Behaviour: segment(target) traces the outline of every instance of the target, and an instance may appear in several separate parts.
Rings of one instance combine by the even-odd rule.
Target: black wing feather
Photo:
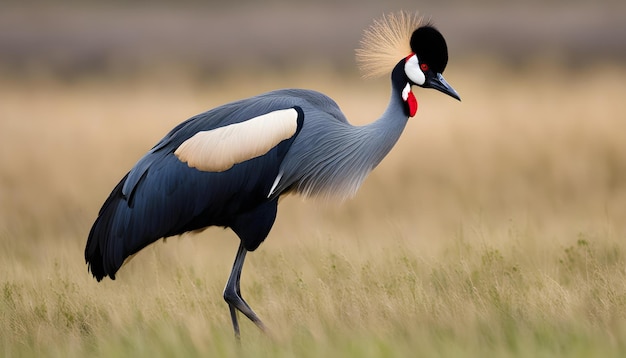
[[[249,233],[250,237],[241,237],[242,241],[251,250],[255,249],[264,239],[272,225],[276,214],[276,198],[268,199],[267,195],[276,176],[281,162],[302,126],[304,113],[298,106],[298,132],[291,138],[282,142],[265,155],[236,165],[224,172],[216,173],[199,171],[179,161],[173,153],[181,143],[199,131],[215,128],[258,116],[257,110],[253,113],[231,104],[192,118],[176,127],[148,152],[118,184],[105,202],[90,232],[85,251],[85,258],[94,277],[99,281],[106,275],[115,280],[115,274],[126,258],[159,239],[214,225],[220,226],[241,227],[241,218],[254,214],[263,224],[267,232]],[[284,104],[265,101],[262,110],[266,113],[272,110],[290,108]],[[238,233],[249,234],[244,230],[238,229]]]

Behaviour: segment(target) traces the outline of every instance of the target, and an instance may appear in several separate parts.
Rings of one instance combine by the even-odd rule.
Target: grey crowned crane
[[[336,196],[345,198],[353,196],[369,172],[373,170],[397,142],[409,118],[415,116],[418,104],[413,91],[414,86],[435,89],[460,100],[459,94],[441,77],[448,60],[447,46],[442,34],[429,23],[424,23],[415,15],[401,13],[382,17],[366,31],[357,55],[367,76],[391,72],[391,96],[387,108],[379,119],[365,126],[352,126],[333,100],[321,93],[302,89],[283,89],[226,104],[197,115],[178,125],[137,162],[115,187],[104,203],[90,231],[85,250],[85,259],[92,274],[99,281],[108,275],[112,280],[126,259],[157,240],[210,226],[230,227],[241,240],[223,295],[229,307],[235,334],[239,338],[238,312],[242,313],[264,331],[265,326],[240,294],[240,278],[246,254],[257,249],[269,234],[277,214],[278,199],[283,195],[293,193],[309,196]]]

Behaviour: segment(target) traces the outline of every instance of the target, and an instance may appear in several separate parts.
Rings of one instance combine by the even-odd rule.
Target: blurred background
[[[169,356],[224,356],[230,346],[234,355],[301,356],[406,356],[420,350],[427,355],[477,356],[554,356],[622,356],[624,335],[626,243],[626,0],[434,1],[366,0],[330,1],[54,1],[0,0],[0,343],[6,356]],[[389,101],[389,78],[362,79],[353,57],[364,29],[383,14],[401,10],[416,11],[433,22],[447,39],[450,57],[444,78],[460,93],[462,103],[433,90],[414,88],[420,108],[391,152],[366,180],[355,198],[338,204],[288,197],[281,201],[277,221],[267,241],[246,262],[242,290],[265,322],[286,339],[247,341],[258,331],[246,321],[244,350],[233,342],[221,291],[238,244],[233,232],[216,228],[150,245],[118,272],[116,281],[96,282],[88,272],[82,255],[88,232],[109,192],[144,153],[181,121],[221,104],[283,87],[316,89],[335,99],[351,122],[357,125],[373,122]],[[349,354],[325,353],[324,346],[342,346]]]
[[[115,71],[131,74],[158,66],[188,66],[211,73],[243,65],[264,68],[301,68],[303,64],[322,64],[344,70],[353,70],[353,49],[357,47],[363,29],[383,13],[400,10],[419,11],[446,32],[453,61],[474,56],[493,56],[502,61],[515,64],[544,55],[556,56],[568,64],[583,64],[600,59],[622,59],[626,57],[624,11],[624,2],[615,0],[589,1],[527,1],[523,3],[511,1],[475,1],[470,4],[456,0],[415,2],[402,0],[380,1],[275,1],[255,2],[180,1],[175,4],[165,1],[113,1],[104,3],[95,1],[5,1],[0,16],[0,60],[5,71],[18,75],[32,71],[49,71],[59,76],[68,76]]]
[[[286,200],[285,220],[279,215],[276,237],[288,237],[298,228],[303,235],[316,226],[321,234],[344,230],[352,237],[372,237],[392,230],[400,236],[423,242],[458,236],[459,228],[489,222],[497,227],[519,225],[526,228],[567,227],[575,233],[600,221],[618,232],[623,228],[626,193],[626,116],[623,104],[626,92],[626,2],[614,0],[593,1],[422,1],[269,1],[265,2],[167,1],[3,1],[0,5],[0,234],[14,253],[17,237],[40,238],[62,236],[79,252],[98,209],[114,185],[138,159],[172,127],[192,115],[236,99],[283,87],[301,87],[321,90],[335,99],[355,124],[368,123],[384,110],[388,99],[388,79],[361,80],[353,58],[363,30],[384,13],[401,10],[418,11],[436,24],[448,41],[450,59],[445,76],[464,98],[461,104],[433,91],[419,90],[420,110],[396,148],[366,183],[357,198],[342,205],[303,205],[297,200]],[[20,241],[27,256],[29,241]]]

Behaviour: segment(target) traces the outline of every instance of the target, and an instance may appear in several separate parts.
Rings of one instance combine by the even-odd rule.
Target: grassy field
[[[450,64],[445,76],[463,98],[462,104],[433,91],[415,90],[421,107],[392,153],[368,179],[355,199],[339,204],[289,197],[281,202],[278,220],[268,240],[248,258],[242,277],[242,294],[272,331],[268,338],[249,322],[243,322],[241,346],[233,338],[228,309],[221,296],[238,243],[232,232],[214,228],[199,234],[170,239],[148,247],[122,268],[116,281],[96,282],[87,271],[82,254],[88,230],[106,196],[133,163],[173,126],[194,114],[227,101],[282,87],[304,87],[320,90],[335,98],[354,123],[365,124],[384,110],[388,97],[388,80],[366,81],[328,71],[232,73],[213,78],[161,71],[133,77],[85,78],[63,81],[43,75],[22,79],[6,74],[0,86],[0,354],[7,357],[168,356],[333,357],[487,357],[623,357],[626,351],[626,66],[599,62],[581,68],[561,69],[557,62],[537,61],[512,70],[485,58]]]

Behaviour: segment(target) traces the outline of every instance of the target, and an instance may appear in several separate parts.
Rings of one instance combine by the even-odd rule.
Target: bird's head
[[[448,62],[448,54],[446,42],[442,34],[429,23],[423,24],[421,19],[416,14],[401,13],[388,15],[376,21],[365,33],[361,44],[361,48],[357,50],[357,59],[365,77],[374,77],[387,73],[392,68],[392,83],[400,90],[408,116],[413,117],[417,110],[417,101],[412,91],[412,86],[416,85],[425,88],[433,88],[459,100],[459,95],[445,80],[442,74]]]

